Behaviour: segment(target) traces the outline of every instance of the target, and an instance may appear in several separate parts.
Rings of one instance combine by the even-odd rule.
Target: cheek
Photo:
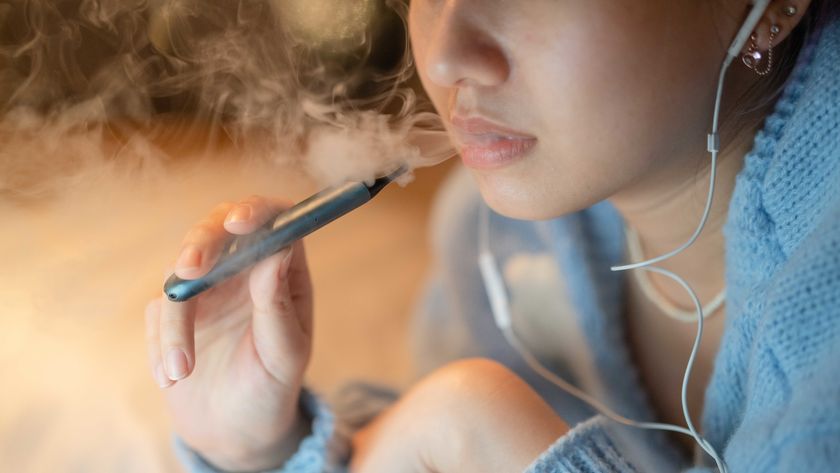
[[[674,63],[665,53],[658,42],[644,43],[648,39],[641,35],[621,41],[622,37],[600,38],[584,31],[573,31],[555,48],[537,58],[528,68],[543,73],[531,73],[525,80],[536,95],[534,104],[539,107],[547,138],[563,155],[573,152],[592,165],[612,164],[621,167],[633,162],[645,162],[652,156],[673,150],[670,146],[683,140],[682,134],[686,124],[695,121],[697,108],[690,106],[691,76],[682,64]]]
[[[541,152],[533,158],[528,177],[517,186],[513,176],[483,176],[486,193],[518,195],[520,201],[549,208],[559,213],[578,209],[610,197],[650,173],[654,167],[684,165],[687,160],[696,159],[705,150],[705,136],[711,116],[715,78],[719,59],[714,51],[706,56],[687,55],[686,51],[714,50],[703,44],[703,35],[678,26],[645,28],[649,23],[660,24],[644,17],[625,19],[600,17],[597,24],[569,24],[563,31],[540,41],[552,47],[533,48],[537,53],[523,58],[515,78],[517,90],[528,95],[524,103],[539,130]],[[674,41],[674,28],[685,33],[682,44]],[[691,25],[686,18],[681,24]],[[528,42],[533,37],[522,35]]]
[[[432,12],[423,0],[411,2],[408,21],[412,55],[414,59],[416,70],[426,94],[430,99],[438,113],[446,119],[448,118],[449,104],[452,93],[444,88],[437,86],[431,81],[426,73],[426,56],[429,40],[428,36],[434,27],[434,16]]]

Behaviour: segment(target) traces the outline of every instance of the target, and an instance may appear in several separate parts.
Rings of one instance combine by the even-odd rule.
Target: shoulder
[[[747,299],[757,291],[764,291],[769,286],[783,284],[780,278],[803,277],[809,268],[797,262],[818,247],[822,253],[832,251],[820,245],[827,244],[840,202],[840,23],[834,22],[816,35],[803,51],[785,89],[774,110],[756,136],[753,149],[747,155],[731,200],[727,225],[727,277],[729,306],[737,312],[743,309]]]
[[[744,168],[739,176],[730,211],[739,229],[767,232],[772,232],[780,250],[788,257],[820,224],[840,193],[840,22],[836,21],[820,31],[804,49],[783,93],[755,138],[754,147],[746,157]]]
[[[836,23],[826,29],[805,49],[780,100],[755,139],[754,149],[747,155],[732,198],[726,227],[727,289],[727,330],[716,370],[720,388],[713,397],[723,406],[747,405],[741,418],[742,434],[732,438],[731,450],[750,447],[759,449],[769,445],[767,436],[760,434],[765,427],[776,433],[777,446],[795,436],[812,440],[808,435],[825,428],[840,429],[840,419],[836,404],[840,391],[840,378],[831,375],[840,356],[840,24]],[[724,426],[721,431],[736,428],[731,409],[723,409],[707,418],[712,425]],[[828,423],[815,422],[815,415]]]
[[[767,288],[767,318],[764,328],[783,372],[790,374],[795,373],[804,380],[816,374],[813,370],[820,366],[819,360],[827,356],[840,361],[840,199],[834,199],[835,203],[814,228],[790,254],[786,261],[781,265]]]

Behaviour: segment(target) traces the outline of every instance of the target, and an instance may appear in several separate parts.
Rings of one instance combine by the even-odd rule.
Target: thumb
[[[306,312],[307,307],[299,307],[299,298],[293,293],[290,275],[290,271],[296,251],[290,247],[256,264],[249,276],[249,288],[253,304],[252,327],[252,337],[256,351],[267,371],[276,379],[282,383],[292,387],[298,385],[309,357],[311,342],[311,337],[302,318],[312,316]]]

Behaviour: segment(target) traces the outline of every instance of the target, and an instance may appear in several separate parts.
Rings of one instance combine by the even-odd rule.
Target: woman
[[[436,350],[422,350],[430,367],[474,355],[437,369],[352,437],[352,455],[328,408],[301,387],[311,344],[311,292],[302,244],[260,263],[247,275],[188,305],[153,300],[147,312],[150,356],[156,380],[166,391],[185,461],[196,471],[317,471],[342,469],[349,461],[352,471],[508,471],[555,472],[712,470],[714,463],[686,437],[670,437],[615,424],[531,373],[494,326],[476,264],[481,200],[496,212],[489,218],[490,248],[504,267],[517,331],[542,359],[617,412],[634,420],[683,423],[678,392],[697,325],[679,319],[693,302],[679,285],[661,275],[625,277],[608,269],[628,259],[627,246],[637,259],[666,253],[689,239],[701,216],[710,169],[705,146],[719,68],[730,42],[749,11],[749,1],[615,2],[417,0],[411,3],[410,32],[419,75],[480,191],[480,200],[465,180],[456,178],[442,195],[438,223],[439,276],[433,282],[417,328],[421,344],[435,336]],[[817,0],[772,0],[726,80],[717,188],[707,225],[693,246],[659,265],[684,277],[706,307],[706,330],[688,390],[688,408],[706,439],[733,471],[834,471],[840,459],[840,382],[833,374],[840,352],[840,42],[836,4]],[[226,233],[249,234],[280,207],[269,199],[253,198],[242,203],[221,205],[189,235],[176,267],[180,278],[198,277],[211,266]]]

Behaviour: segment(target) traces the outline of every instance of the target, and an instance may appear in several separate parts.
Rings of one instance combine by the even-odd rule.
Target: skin
[[[522,159],[498,169],[470,169],[484,199],[496,212],[514,218],[533,220],[558,217],[606,199],[612,202],[630,226],[639,234],[646,257],[660,255],[679,247],[694,231],[701,216],[708,185],[708,155],[704,145],[711,122],[718,72],[727,48],[750,8],[747,2],[674,1],[618,2],[607,0],[560,2],[552,0],[521,2],[477,0],[449,1],[412,1],[410,28],[418,71],[425,89],[456,139],[451,120],[454,115],[477,115],[536,138],[538,144]],[[659,417],[671,423],[684,423],[678,395],[689,349],[697,326],[669,320],[644,296],[630,277],[625,308],[628,342]],[[721,231],[734,185],[755,129],[722,129],[723,150],[719,157],[716,197],[708,224],[698,240],[691,248],[658,265],[684,277],[705,303],[724,288],[724,239]],[[698,418],[724,324],[724,313],[709,320],[689,392],[690,410]],[[773,0],[755,30],[759,49],[766,52],[772,23],[782,28],[775,44],[785,40],[809,5],[809,1],[795,1],[800,13],[790,18],[780,12],[789,2]],[[737,97],[761,78],[736,61],[726,78],[726,97]],[[651,278],[664,297],[687,309],[694,306],[685,291],[673,281],[656,274]],[[724,117],[738,104],[724,100],[722,111]],[[751,116],[758,123],[770,110],[769,106]]]
[[[260,262],[250,271],[215,287],[202,296],[185,303],[174,303],[162,297],[150,302],[146,311],[148,354],[154,380],[165,392],[175,428],[181,438],[213,464],[227,471],[258,471],[277,467],[296,450],[300,439],[307,434],[308,428],[297,409],[304,371],[311,353],[312,333],[312,290],[302,242]],[[214,265],[224,242],[232,235],[250,234],[286,205],[282,203],[255,196],[238,203],[221,203],[205,220],[197,224],[186,236],[175,272],[181,278],[193,278],[205,273]]]
[[[354,436],[350,471],[357,472],[421,473],[434,472],[482,473],[490,471],[522,471],[557,438],[568,430],[567,426],[529,386],[509,369],[496,362],[484,359],[466,359],[444,366],[418,382],[393,406],[385,411]]]
[[[705,135],[710,125],[716,77],[726,48],[749,10],[747,1],[652,0],[647,2],[527,0],[412,0],[409,22],[413,50],[422,83],[458,143],[450,122],[451,115],[476,115],[535,137],[538,143],[521,159],[497,169],[471,170],[485,201],[498,213],[519,219],[552,219],[608,198],[640,236],[645,255],[661,254],[678,246],[692,233],[701,213],[707,180]],[[281,253],[258,264],[253,270],[199,297],[197,302],[178,304],[160,299],[151,302],[147,311],[148,354],[154,378],[165,391],[178,435],[211,462],[228,471],[257,471],[281,465],[308,431],[296,407],[311,349],[312,293],[302,244],[297,244],[290,253]],[[445,367],[425,379],[354,438],[353,472],[520,471],[568,428],[534,392],[508,370],[481,359]],[[679,423],[678,384],[695,327],[666,320],[630,283],[626,308],[628,341],[656,410],[664,420]],[[684,276],[705,302],[724,286],[722,225],[735,179],[755,129],[724,129],[717,193],[709,225],[694,247],[660,265]],[[222,204],[186,236],[175,274],[183,278],[198,277],[211,267],[229,234],[250,234],[283,205],[256,196],[236,204]],[[710,324],[690,393],[692,411],[698,414],[723,325],[720,314]],[[758,48],[767,50],[770,24],[782,27],[776,43],[784,41],[810,3],[796,0],[800,14],[786,18],[780,9],[790,1],[773,1],[756,29]],[[736,62],[726,82],[727,97],[736,97],[759,78]],[[654,285],[677,305],[690,306],[681,288],[655,277]],[[725,101],[724,114],[734,105]]]

